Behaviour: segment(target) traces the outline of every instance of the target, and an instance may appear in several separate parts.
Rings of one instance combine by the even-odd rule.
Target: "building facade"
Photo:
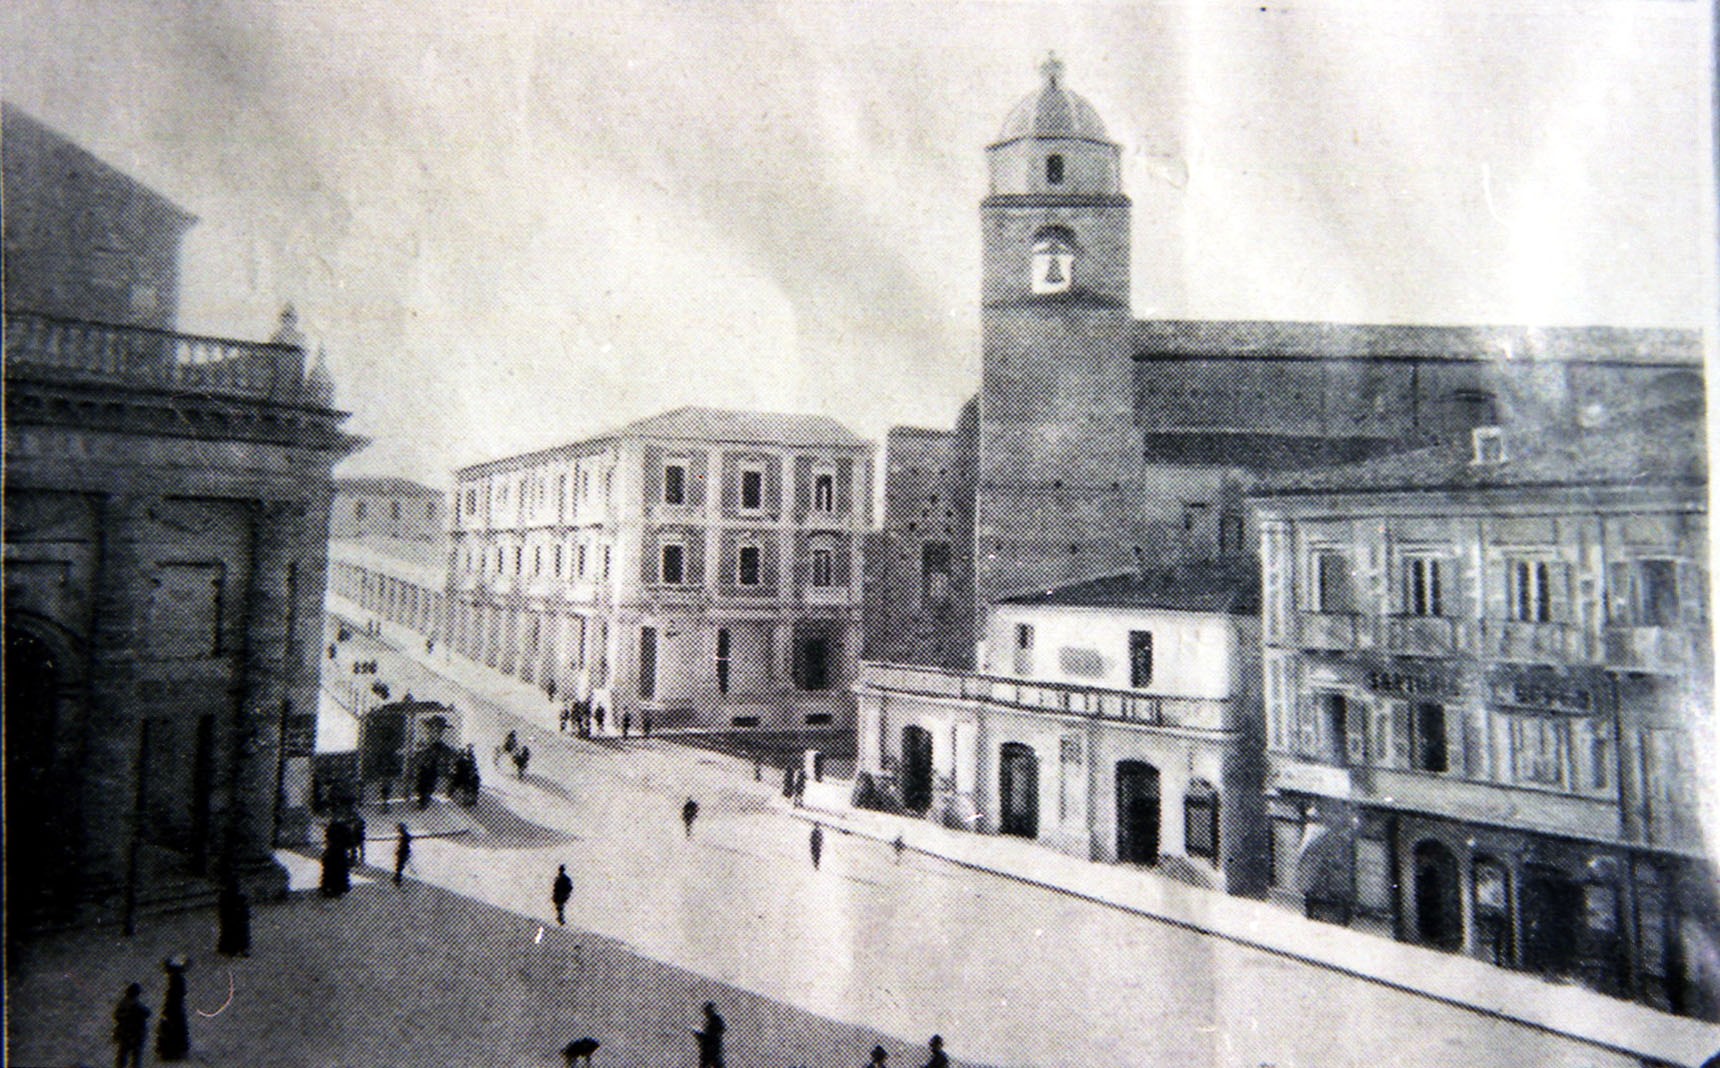
[[[1698,783],[1715,775],[1711,640],[1708,616],[1706,477],[1699,417],[1662,409],[1618,426],[1560,436],[1477,430],[1472,447],[1445,446],[1282,480],[1255,499],[1263,534],[1265,682],[1274,891],[1314,916],[1586,985],[1678,1012],[1711,1015],[1720,1003],[1720,929],[1715,870],[1701,831]]]
[[[458,472],[452,511],[448,590],[450,642],[466,656],[607,712],[606,726],[715,729],[852,729],[851,686],[860,648],[861,544],[871,522],[872,446],[829,418],[684,407],[580,443],[469,467]]]
[[[440,542],[447,536],[446,496],[443,492],[403,478],[383,476],[379,477],[346,477],[336,479],[330,521],[330,538],[346,540],[386,539],[421,542]]]
[[[973,672],[891,663],[864,663],[859,686],[859,767],[869,778],[861,802],[928,815],[955,826],[1034,839],[1065,853],[1089,859],[1149,866],[1186,882],[1240,894],[1259,894],[1265,888],[1257,576],[1247,567],[1115,576],[1000,602],[988,611],[981,671]]]
[[[178,239],[190,217],[10,108],[5,115],[6,307],[5,700],[8,924],[15,930],[41,924],[128,919],[140,911],[214,899],[211,880],[232,874],[264,894],[286,887],[272,850],[305,837],[332,465],[358,444],[343,433],[327,379],[310,373],[289,310],[274,341],[261,343],[171,333]],[[91,235],[116,235],[115,255],[92,259]]]

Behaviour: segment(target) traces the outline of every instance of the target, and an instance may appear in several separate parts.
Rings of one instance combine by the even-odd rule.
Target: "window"
[[[812,549],[811,558],[812,571],[811,582],[814,587],[829,587],[834,584],[833,575],[833,553],[831,549]]]
[[[520,575],[523,571],[523,547],[515,546],[513,553],[513,574]]]
[[[1557,786],[1563,782],[1566,742],[1563,723],[1550,717],[1530,716],[1511,716],[1507,719],[1513,780],[1522,783]]]
[[[663,503],[670,505],[681,505],[685,503],[685,485],[686,467],[680,464],[665,465],[663,483]]]
[[[1244,550],[1245,532],[1244,518],[1240,514],[1226,511],[1220,515],[1220,554],[1235,554]]]
[[[741,471],[740,492],[740,508],[754,511],[763,507],[763,472],[754,468]]]
[[[1017,675],[1026,675],[1032,672],[1032,654],[1034,642],[1034,628],[1031,624],[1019,623],[1015,627],[1015,637],[1014,670]]]
[[[1614,614],[1623,624],[1641,627],[1669,627],[1678,625],[1682,616],[1678,577],[1679,563],[1670,559],[1644,559],[1614,565],[1613,596],[1618,603],[1614,605]]]
[[[1313,560],[1313,575],[1315,599],[1314,612],[1346,614],[1356,611],[1350,562],[1345,553],[1334,550],[1322,550],[1315,553]]]
[[[946,605],[951,598],[951,548],[948,542],[927,542],[922,545],[922,601],[928,607]]]
[[[680,544],[665,544],[661,550],[661,558],[660,581],[665,584],[681,584],[684,580],[684,546]]]
[[[601,579],[606,580],[610,577],[611,565],[611,547],[606,544],[603,548],[601,565]]]
[[[1050,227],[1036,235],[1032,248],[1030,288],[1034,294],[1049,294],[1067,292],[1072,288],[1075,247],[1072,233],[1061,227]]]
[[[1129,638],[1130,685],[1136,689],[1151,685],[1153,674],[1153,636],[1151,632],[1143,631],[1130,631]]]
[[[1053,154],[1046,159],[1046,179],[1049,184],[1059,184],[1063,182],[1065,173],[1064,158],[1060,155]]]
[[[1443,616],[1443,562],[1440,558],[1427,556],[1413,556],[1403,559],[1401,600],[1400,605],[1403,614],[1413,616]]]
[[[737,584],[747,586],[759,585],[760,580],[760,548],[756,545],[744,545],[739,548],[737,563]]]
[[[815,511],[825,513],[834,512],[834,477],[828,474],[818,474],[814,480],[813,507]]]
[[[1448,759],[1445,709],[1443,705],[1432,703],[1417,703],[1413,709],[1413,740],[1412,751],[1413,765],[1416,770],[1435,772],[1444,772],[1448,770]]]
[[[1508,565],[1510,617],[1515,621],[1534,623],[1549,623],[1552,618],[1551,589],[1551,567],[1546,561],[1516,560]]]
[[[534,565],[532,570],[534,575],[542,573],[542,547],[537,545],[534,549]]]
[[[1184,800],[1185,848],[1186,855],[1216,859],[1218,855],[1219,833],[1219,799],[1216,789],[1208,782],[1198,779],[1191,782]]]
[[[587,571],[587,546],[581,543],[577,548],[577,576],[582,579],[586,577]]]
[[[723,694],[729,693],[731,664],[731,635],[729,629],[718,629],[716,639],[716,671],[718,692]]]
[[[553,572],[555,577],[561,577],[563,569],[563,546],[558,543],[553,550]]]

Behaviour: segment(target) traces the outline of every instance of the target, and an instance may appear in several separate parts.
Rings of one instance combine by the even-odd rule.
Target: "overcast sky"
[[[182,330],[266,338],[282,301],[295,302],[308,335],[325,345],[353,430],[376,439],[343,473],[398,473],[445,485],[452,466],[569,440],[686,402],[829,413],[872,438],[898,423],[947,426],[978,383],[978,200],[985,194],[984,148],[1053,48],[1122,146],[1134,215],[1134,308],[1139,317],[1699,326],[1715,321],[1709,4],[1680,0],[1561,3],[1196,2],[1131,5],[529,2],[89,3],[12,0],[0,7],[5,97],[201,217],[186,243]]]

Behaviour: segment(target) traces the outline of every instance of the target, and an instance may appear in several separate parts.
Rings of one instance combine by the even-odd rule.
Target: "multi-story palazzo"
[[[852,727],[851,684],[860,646],[861,548],[871,512],[871,445],[825,417],[682,408],[579,443],[468,467],[458,472],[451,514],[448,631],[455,651],[559,694],[606,710],[605,727],[732,728]]]
[[[446,537],[445,493],[400,477],[349,477],[336,479],[334,500],[331,506],[330,539],[341,540],[439,542]]]
[[[1460,443],[1283,479],[1255,500],[1264,537],[1264,655],[1273,876],[1276,890],[1315,916],[1506,965],[1570,979],[1684,1013],[1712,1015],[1720,1001],[1720,925],[1714,868],[1697,821],[1702,772],[1714,776],[1706,475],[1699,418],[1674,408],[1567,435],[1515,434],[1509,429],[1477,429],[1472,446]]]
[[[146,909],[212,897],[209,880],[234,874],[262,893],[285,888],[272,848],[305,834],[332,465],[357,444],[341,433],[327,377],[311,372],[289,310],[275,339],[260,343],[174,333],[179,244],[190,215],[13,108],[4,114],[5,290],[5,753],[7,908],[9,926],[119,918]]]

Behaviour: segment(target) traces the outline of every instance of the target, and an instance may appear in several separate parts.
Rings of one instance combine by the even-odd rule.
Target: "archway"
[[[1421,943],[1441,950],[1452,951],[1459,949],[1463,941],[1463,931],[1457,861],[1451,851],[1439,841],[1427,840],[1418,844],[1414,851],[1414,882],[1417,931]]]
[[[1160,773],[1156,767],[1140,761],[1126,760],[1116,764],[1118,860],[1127,863],[1153,865],[1159,861],[1161,816]]]
[[[924,812],[930,807],[933,789],[933,739],[929,730],[917,725],[907,725],[902,730],[903,775],[902,784],[902,799],[905,808],[913,812]]]
[[[1005,743],[1001,748],[1000,771],[1000,801],[1001,807],[1000,832],[1033,839],[1037,836],[1038,812],[1038,760],[1033,748],[1021,743]]]
[[[6,891],[9,910],[28,923],[50,911],[56,900],[64,903],[69,882],[75,877],[78,846],[74,784],[67,759],[72,750],[63,695],[69,679],[65,657],[39,635],[11,625],[5,629],[4,711],[6,832]]]

